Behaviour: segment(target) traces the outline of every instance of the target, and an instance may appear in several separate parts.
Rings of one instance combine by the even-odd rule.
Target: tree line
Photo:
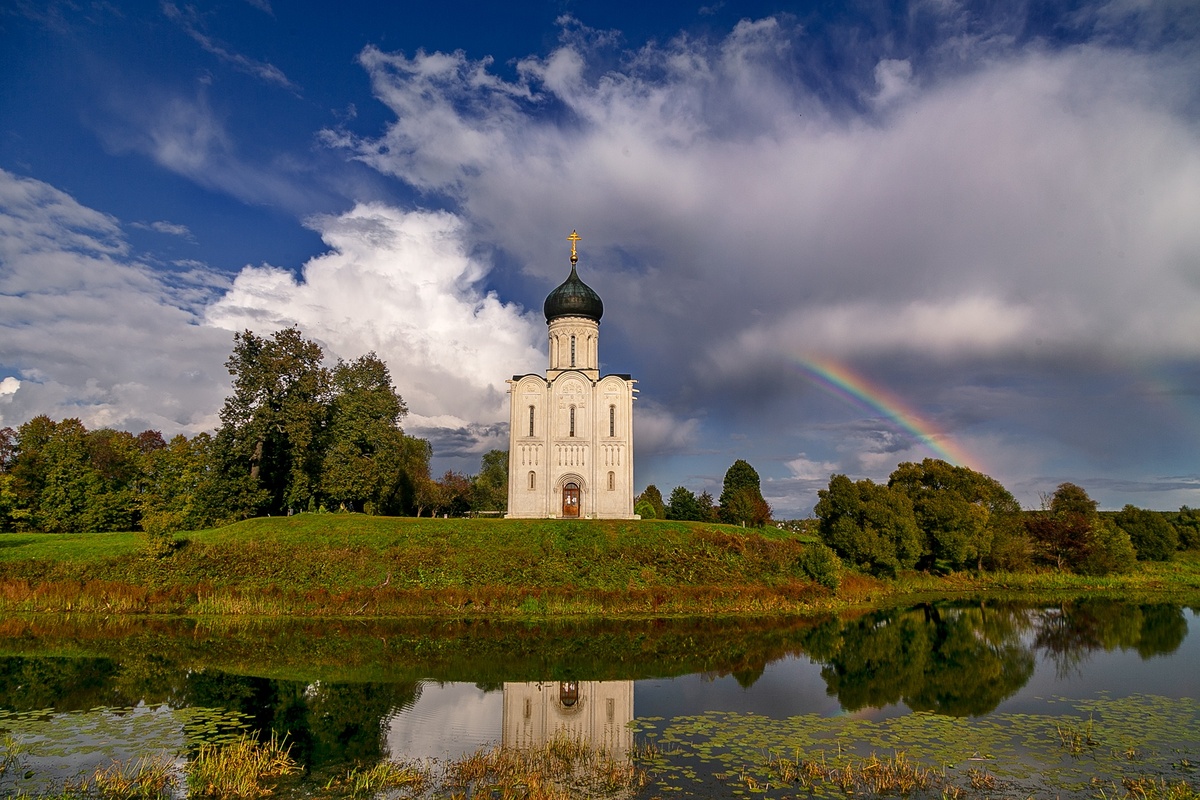
[[[874,575],[889,576],[911,569],[945,572],[964,570],[1020,571],[1042,566],[1092,575],[1129,572],[1138,560],[1169,560],[1177,550],[1200,547],[1200,510],[1183,507],[1179,513],[1164,514],[1127,505],[1121,512],[1101,513],[1083,488],[1071,483],[1062,483],[1038,511],[1026,511],[998,481],[984,474],[933,458],[918,463],[901,463],[883,485],[867,479],[853,481],[844,475],[832,475],[828,488],[820,490],[815,512],[820,540],[842,560]]]
[[[760,476],[748,462],[739,458],[726,472],[720,497],[716,502],[709,492],[703,491],[699,496],[682,486],[675,487],[665,503],[657,486],[651,483],[635,500],[635,512],[645,519],[662,519],[722,523],[761,528],[771,520],[772,510],[762,495]]]
[[[136,434],[104,428],[89,431],[78,418],[55,421],[43,414],[18,427],[0,429],[0,531],[90,532],[141,530],[153,532],[200,529],[255,516],[288,514],[300,511],[342,510],[394,515],[462,513],[472,510],[504,512],[507,499],[507,452],[487,452],[477,477],[449,471],[438,480],[430,476],[431,447],[426,440],[405,434],[399,422],[408,413],[386,366],[374,352],[327,367],[321,347],[290,327],[265,338],[248,331],[236,334],[227,367],[233,379],[215,434],[179,435],[168,441],[156,430]]]

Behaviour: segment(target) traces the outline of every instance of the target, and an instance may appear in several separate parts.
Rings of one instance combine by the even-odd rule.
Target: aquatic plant
[[[299,773],[299,767],[290,755],[290,747],[272,735],[268,741],[261,743],[248,734],[243,734],[236,742],[224,744],[218,743],[203,743],[186,768],[187,782],[190,797],[235,798],[255,798],[272,793],[275,785],[270,780]]]
[[[106,766],[97,768],[91,775],[78,782],[68,782],[63,789],[63,794],[102,800],[158,800],[170,797],[178,779],[178,771],[174,760],[162,755],[137,758],[134,762],[125,763],[115,760]]]
[[[399,764],[385,759],[368,768],[354,767],[341,778],[331,778],[325,785],[323,789],[346,793],[352,798],[375,797],[378,793],[393,789],[405,789],[415,795],[422,795],[430,786],[432,778],[427,767],[417,764]]]
[[[444,784],[434,791],[434,797],[463,797],[480,796],[529,800],[568,800],[581,797],[601,798],[627,794],[646,785],[648,778],[646,771],[626,760],[616,760],[607,752],[567,734],[559,734],[540,747],[525,748],[497,747],[479,751],[449,763],[446,767]]]

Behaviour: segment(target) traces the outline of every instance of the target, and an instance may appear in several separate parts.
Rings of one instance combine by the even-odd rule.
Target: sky
[[[16,426],[41,413],[119,429],[191,435],[218,427],[234,333],[297,326],[334,361],[377,352],[408,406],[405,431],[431,440],[435,470],[478,471],[483,451],[507,447],[507,378],[546,369],[545,296],[569,274],[570,231],[579,231],[579,276],[602,296],[601,370],[636,377],[635,487],[719,492],[725,470],[738,458],[754,465],[777,518],[806,518],[834,472],[883,482],[899,463],[938,457],[994,476],[1030,509],[1066,480],[1083,486],[1103,508],[1200,506],[1200,5],[1190,0],[801,2],[526,0],[489,4],[444,0],[381,4],[225,0],[211,3],[6,0],[0,4],[0,426]]]

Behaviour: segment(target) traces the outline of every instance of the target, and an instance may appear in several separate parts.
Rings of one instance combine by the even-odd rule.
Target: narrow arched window
[[[608,487],[609,491],[615,490],[615,472],[609,470],[608,475]]]
[[[528,481],[530,490],[534,490],[536,487],[536,474],[533,470],[528,473]]]
[[[576,423],[576,410],[574,405],[569,408],[569,437],[575,437]]]
[[[576,367],[576,338],[573,334],[570,338],[570,363],[571,367]]]
[[[615,405],[610,405],[609,410],[609,437],[615,437]]]
[[[528,436],[534,436],[535,407],[531,404],[528,409],[529,414],[528,427]]]

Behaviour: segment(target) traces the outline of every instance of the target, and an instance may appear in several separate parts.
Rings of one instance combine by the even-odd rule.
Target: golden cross
[[[571,251],[571,258],[572,262],[577,261],[576,244],[581,238],[574,229],[571,234],[567,238],[571,243],[572,250]]]

